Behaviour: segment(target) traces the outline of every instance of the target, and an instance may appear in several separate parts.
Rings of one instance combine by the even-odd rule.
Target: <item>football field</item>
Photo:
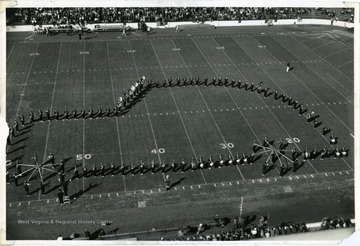
[[[184,190],[201,193],[206,187],[227,186],[237,186],[240,191],[243,184],[252,185],[281,182],[284,186],[294,181],[311,179],[316,183],[333,176],[341,180],[347,175],[351,179],[354,167],[353,154],[354,129],[353,120],[354,107],[353,94],[353,38],[351,32],[335,27],[305,26],[222,28],[211,30],[191,30],[178,33],[166,29],[147,35],[138,31],[125,37],[115,32],[86,34],[82,40],[65,34],[49,36],[24,33],[7,33],[6,117],[10,125],[22,113],[27,121],[30,110],[37,116],[38,109],[63,112],[66,108],[71,115],[72,109],[81,110],[114,108],[119,98],[142,76],[153,82],[172,79],[172,86],[157,86],[149,87],[116,117],[103,117],[38,121],[19,128],[25,128],[18,132],[12,145],[7,147],[7,159],[14,161],[8,168],[10,174],[16,171],[15,162],[24,163],[23,171],[29,169],[33,163],[31,158],[36,154],[40,163],[51,153],[55,155],[55,163],[65,159],[66,181],[72,177],[74,165],[78,165],[81,173],[84,166],[90,171],[94,164],[99,172],[101,162],[106,168],[105,178],[100,175],[80,178],[69,182],[69,196],[78,200],[69,206],[76,206],[80,199],[92,200],[94,196],[123,197],[132,194],[138,207],[137,194],[163,194],[162,204],[174,203],[172,196],[177,196],[182,202],[186,202],[187,195],[179,191]],[[349,149],[349,156],[340,158],[309,159],[293,174],[290,169],[280,178],[280,162],[275,162],[275,167],[262,176],[263,164],[269,156],[268,150],[257,155],[253,164],[237,165],[226,165],[221,168],[190,170],[191,159],[198,163],[200,159],[207,161],[210,155],[217,161],[219,154],[226,160],[231,156],[251,154],[254,141],[261,146],[264,136],[276,146],[281,138],[286,145],[285,152],[290,158],[292,149],[302,152],[306,149],[311,152],[315,147],[319,151],[325,147]],[[30,180],[30,197],[26,196],[22,183],[32,172],[19,179],[19,187],[12,183],[7,185],[7,208],[10,212],[24,209],[29,206],[44,207],[55,206],[59,184],[58,176],[53,169],[41,171],[46,183],[46,195],[42,196],[40,190],[40,177],[35,171]],[[176,77],[189,79],[199,77],[202,82],[206,77],[210,83],[213,77],[257,85],[263,81],[262,88],[268,88],[269,95],[234,86],[200,84],[181,86],[176,85]],[[141,175],[138,169],[133,176],[129,168],[124,174],[117,172],[112,177],[110,167],[112,161],[118,168],[122,162],[127,166],[133,163],[138,166],[142,160],[146,165],[145,174]],[[286,102],[274,99],[275,91],[299,101],[308,111],[302,115]],[[159,167],[153,175],[150,166],[151,161],[169,164],[164,174]],[[172,161],[179,165],[182,159],[188,164],[185,172],[170,170]],[[319,124],[307,123],[306,115],[313,110]],[[165,190],[165,175],[169,175],[172,185],[170,192]],[[330,145],[331,132],[338,138],[336,145]],[[331,129],[330,133],[323,135],[324,125]],[[344,211],[354,214],[353,208],[343,207]],[[286,65],[289,61],[292,69],[286,73]],[[151,221],[147,221],[143,227],[151,228]],[[123,232],[131,230],[124,227]]]

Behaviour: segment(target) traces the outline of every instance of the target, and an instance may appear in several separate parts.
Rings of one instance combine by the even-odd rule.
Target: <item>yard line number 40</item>
[[[157,153],[161,154],[165,153],[165,149],[164,148],[161,148],[157,149],[152,149],[151,152],[153,154],[157,154]]]

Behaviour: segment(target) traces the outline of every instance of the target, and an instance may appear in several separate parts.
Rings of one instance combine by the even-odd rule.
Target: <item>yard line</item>
[[[116,106],[116,102],[115,95],[113,79],[112,75],[111,66],[110,57],[109,53],[108,42],[106,41],[107,52],[109,68],[110,79],[112,88],[113,101],[115,106]],[[119,128],[118,117],[115,117],[115,121],[117,130],[117,134],[118,140],[119,150],[121,162],[123,162],[123,158],[121,145],[121,141],[120,137]],[[126,193],[126,187],[125,176],[123,175],[122,174],[124,186],[124,190]]]
[[[34,36],[35,34],[34,32],[33,34],[25,38],[25,40],[26,40]]]
[[[350,133],[351,137],[354,138],[354,135]]]
[[[284,92],[280,86],[276,84],[276,83],[271,77],[263,68],[259,66],[266,74],[279,88],[282,92]],[[316,128],[316,130],[325,141],[326,142],[328,141],[322,133]],[[345,163],[351,168],[352,168],[351,165],[348,164],[346,160],[342,159],[344,163]],[[267,50],[266,50],[269,54],[276,59],[275,56],[273,56],[273,54]],[[292,74],[293,76],[301,82],[297,77]],[[254,40],[259,43],[256,39]],[[238,45],[241,47],[241,46],[239,43]],[[235,42],[238,42],[235,40],[234,38]],[[251,57],[249,53],[248,55]],[[243,50],[247,53],[244,49]],[[324,105],[326,106],[325,103]],[[305,117],[307,116],[302,116]]]
[[[169,89],[170,91],[175,105],[178,113],[180,117],[181,122],[183,126],[188,140],[194,155],[197,163],[198,163],[198,159],[195,151],[190,138],[186,127],[178,106],[171,88],[170,86]],[[150,42],[151,44],[157,59],[163,74],[166,80],[167,80],[167,77],[165,73],[159,58],[157,53],[153,44],[150,39]],[[207,184],[205,177],[202,170],[200,170],[205,184]]]
[[[83,109],[85,109],[85,67],[86,69],[85,55],[83,55]],[[83,169],[85,166],[85,157],[84,159],[85,151],[85,118],[83,118],[83,148],[82,163]],[[83,192],[85,189],[85,176],[83,176],[82,178],[83,188],[82,186]],[[84,53],[85,51],[85,38],[83,42],[84,46]]]
[[[329,74],[326,72],[324,72],[338,84],[342,87],[344,88],[345,87],[334,78]]]
[[[196,87],[205,104],[206,108],[207,106],[208,111],[214,122],[217,129],[221,136],[223,140],[225,145],[226,145],[226,148],[232,157],[234,156],[231,151],[226,142],[225,138],[221,132],[221,131],[206,101],[202,94],[201,89],[200,91],[199,87]],[[196,43],[193,39],[192,37],[191,39],[196,46],[197,48],[203,56],[207,63],[210,65],[210,64]],[[236,166],[238,170],[239,172],[239,173],[243,180],[245,180],[244,176],[241,171],[237,164]],[[185,65],[187,65],[179,52],[178,53],[182,60]],[[191,76],[192,76],[190,70],[187,68],[188,71]],[[175,44],[172,39],[173,44],[175,45]]]
[[[335,39],[333,36],[334,35],[336,35],[338,38],[339,36],[338,37],[337,35],[333,33],[333,31],[329,31],[327,34],[327,35],[335,41],[347,47],[353,49],[351,48],[355,48],[348,45],[345,43],[344,43],[340,40]],[[333,34],[332,36],[329,32],[330,32]]]
[[[281,127],[290,138],[291,135],[289,133],[278,119],[274,114],[270,108],[268,107],[267,106],[268,111],[272,114],[276,121],[278,122]],[[251,59],[255,61],[254,59],[246,50],[242,48],[240,44],[234,39],[234,40],[238,45]],[[316,173],[318,173],[318,172],[315,168],[308,159],[308,162]],[[246,78],[242,72],[238,69],[234,63],[233,63],[235,67],[240,73],[245,78]],[[272,81],[274,82],[274,80],[265,72],[261,66],[259,66]],[[258,95],[262,102],[266,105],[266,104],[261,96],[258,93]],[[294,141],[294,145],[298,148],[297,149],[301,151],[301,149]],[[283,91],[280,87],[278,86],[280,89],[281,90]],[[229,57],[230,61],[233,61],[230,59]],[[256,40],[255,37],[254,40]]]
[[[7,62],[10,56],[10,54],[11,54],[16,43],[14,42],[12,47],[9,53],[7,59],[6,57],[6,62]]]
[[[304,44],[297,39],[292,35],[289,36],[291,37],[299,43],[309,50],[322,60],[323,60],[329,65],[345,76],[350,82],[350,83],[354,83],[352,82],[354,81],[347,76],[340,70],[326,60],[324,59],[314,51]]]
[[[339,68],[340,68],[348,64],[349,63],[355,61],[352,59],[336,67]]]
[[[324,57],[324,59],[328,58],[334,55],[343,51],[347,49],[350,49],[348,48],[344,48],[344,49],[337,51]]]
[[[156,139],[154,130],[153,128],[151,119],[147,104],[145,97],[144,99],[144,103],[146,110],[149,122],[149,123],[153,137],[159,161],[159,165],[163,164],[162,163],[159,151],[157,150],[159,149],[158,146]],[[136,62],[134,56],[133,52],[131,52],[135,68],[135,69],[137,73],[139,79],[140,77],[140,76]],[[130,50],[132,50],[130,41],[128,39],[128,42]],[[164,181],[166,180],[165,177],[164,173],[163,175]]]
[[[301,82],[294,73],[289,73],[298,80],[306,89],[320,101],[321,101],[319,97],[315,94],[314,95],[313,91],[309,89],[306,85]],[[348,129],[351,133],[353,132],[336,114],[324,104],[324,105],[328,110],[330,112]],[[328,84],[330,85],[326,80],[309,66],[305,63],[303,61],[303,65],[304,64],[308,67],[322,79]],[[296,57],[295,54],[285,47],[285,46],[278,42],[278,43],[286,49],[292,54]],[[338,93],[346,99],[348,99],[343,95],[336,89],[335,89]],[[272,55],[268,50],[267,52]],[[353,104],[351,101],[350,103],[353,105]],[[275,38],[274,40],[276,41]],[[300,58],[299,60],[301,60]]]
[[[19,112],[23,97],[24,97],[25,89],[30,75],[32,66],[36,56],[33,56],[29,69],[27,76],[25,80],[25,83],[23,89],[21,93],[21,95],[18,107],[15,115],[15,119],[13,120],[16,120],[17,115],[18,117]],[[36,53],[38,49],[39,44],[38,42],[35,50],[35,54]]]
[[[51,102],[50,107],[50,112],[52,112],[53,104],[55,95],[55,91],[58,74],[58,70],[60,62],[61,51],[62,47],[62,42],[60,42],[59,53],[55,74],[54,82],[53,87]],[[43,159],[45,160],[46,156],[48,142],[50,126],[51,125],[51,121],[48,121],[47,133],[46,136],[45,147]]]
[[[207,109],[210,115],[213,120],[215,125],[223,140],[227,147],[227,143],[213,115],[211,112],[211,111],[200,89],[198,88],[200,87],[196,87]],[[179,55],[184,64],[187,65],[184,60],[181,54],[178,52]],[[233,156],[230,149],[228,147],[226,148],[231,156]],[[192,74],[189,69],[188,66],[186,66],[189,74],[192,76]],[[198,47],[192,37],[191,39],[197,47]],[[173,44],[175,45],[175,44],[172,39]]]
[[[325,44],[323,44],[319,46],[317,46],[313,48],[314,50],[319,48],[322,47],[326,46],[327,45],[335,42],[336,41],[331,41]]]
[[[58,74],[58,70],[60,62],[61,51],[62,47],[62,42],[60,42],[59,53],[55,74],[54,82],[53,87],[51,102],[50,107],[50,112],[52,112],[53,103],[55,94],[55,91]],[[43,158],[44,162],[46,158],[47,149],[48,145],[49,133],[51,123],[50,119],[48,122],[47,133],[46,132],[45,148]],[[38,196],[38,200],[40,200],[41,191],[39,189]],[[41,173],[43,173],[43,170],[41,170]]]

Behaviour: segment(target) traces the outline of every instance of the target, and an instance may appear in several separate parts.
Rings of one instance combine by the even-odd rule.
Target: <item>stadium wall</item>
[[[293,24],[300,25],[331,25],[331,20],[327,19],[304,19],[300,20],[294,19],[287,19],[285,20],[279,20],[271,22],[274,25],[295,25]],[[207,24],[214,25],[215,27],[238,26],[265,26],[269,25],[263,20],[244,20],[239,23],[238,21],[207,21],[203,24]],[[168,22],[167,25],[158,25],[160,23],[152,22],[145,23],[152,28],[174,28],[179,25],[196,25],[200,23],[188,22]],[[16,26],[7,26],[6,29],[7,32],[29,32],[34,30],[35,26],[31,25],[20,25]],[[354,28],[354,23],[345,22],[341,21],[334,21],[332,25],[347,28]],[[137,23],[128,23],[127,25],[136,30],[138,26]],[[88,24],[87,27],[92,28],[96,25],[105,23],[97,23],[95,24]],[[115,25],[119,25],[119,23],[108,23],[107,26]],[[54,25],[43,25],[43,27],[50,27]]]

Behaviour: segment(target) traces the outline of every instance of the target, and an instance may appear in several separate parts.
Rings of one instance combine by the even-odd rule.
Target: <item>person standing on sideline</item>
[[[290,60],[287,64],[286,68],[286,72],[289,72],[290,70]]]

